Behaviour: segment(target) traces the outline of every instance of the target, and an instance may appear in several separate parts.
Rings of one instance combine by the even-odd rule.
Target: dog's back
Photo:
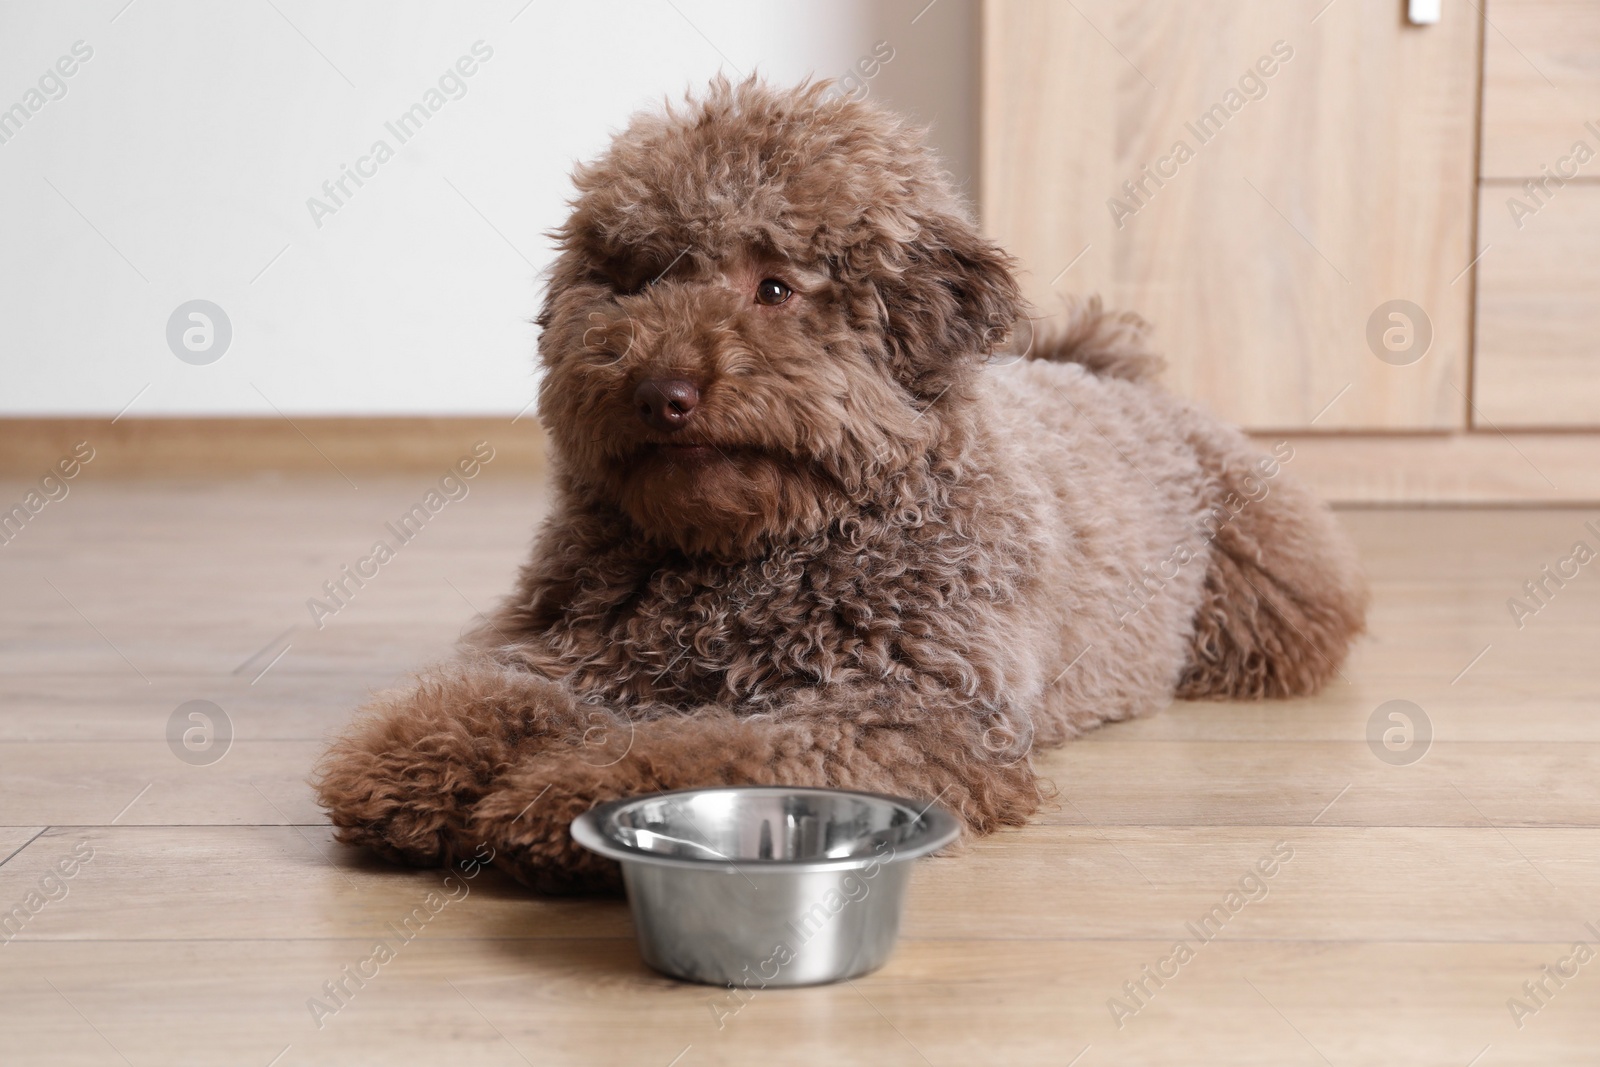
[[[1354,551],[1328,509],[1282,468],[1292,464],[1293,448],[1283,442],[1269,456],[1240,432],[1167,392],[1155,381],[1165,363],[1147,341],[1148,327],[1136,314],[1104,312],[1098,296],[1068,304],[1065,314],[1019,344],[1028,365],[992,376],[1004,409],[1028,412],[1047,434],[1033,438],[1067,448],[1112,453],[1116,477],[1093,488],[1079,506],[1116,510],[1118,497],[1139,520],[1122,531],[1119,547],[1124,565],[1106,568],[1106,584],[1115,586],[1119,630],[1173,598],[1184,602],[1186,647],[1175,695],[1190,698],[1294,697],[1314,692],[1338,672],[1352,639],[1363,630],[1368,595]],[[1189,517],[1156,542],[1139,542],[1161,519],[1186,512]],[[1146,633],[1142,648],[1159,647],[1164,633]],[[1188,483],[1180,457],[1194,464],[1194,485]],[[1087,485],[1061,486],[1064,501]],[[1045,463],[1037,475],[1049,480],[1053,463]],[[1070,525],[1080,517],[1064,513],[1060,521]],[[1072,478],[1101,480],[1080,470]]]

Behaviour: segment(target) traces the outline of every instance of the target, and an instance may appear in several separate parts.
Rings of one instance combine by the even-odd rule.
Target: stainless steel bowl
[[[603,804],[574,820],[571,834],[581,846],[620,862],[642,955],[648,965],[672,976],[705,983],[758,988],[826,983],[862,974],[882,966],[893,949],[913,860],[949,844],[960,834],[957,820],[937,805],[866,793],[780,787],[734,787],[662,793]]]

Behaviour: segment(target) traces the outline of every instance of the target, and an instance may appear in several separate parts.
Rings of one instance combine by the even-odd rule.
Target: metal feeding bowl
[[[663,793],[602,804],[573,821],[572,836],[583,847],[620,862],[642,955],[648,965],[669,975],[698,982],[754,988],[807,985],[841,980],[880,968],[893,950],[913,860],[951,843],[959,834],[958,821],[938,806],[868,793],[781,787],[733,787]]]

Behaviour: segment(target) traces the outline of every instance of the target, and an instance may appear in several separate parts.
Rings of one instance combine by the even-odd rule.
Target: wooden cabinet
[[[1257,0],[1194,3],[1190,0],[1001,0],[985,8],[982,200],[985,224],[1028,265],[1027,292],[1045,314],[1062,291],[1101,291],[1113,305],[1135,308],[1155,323],[1173,387],[1250,428],[1437,429],[1465,426],[1471,284],[1462,275],[1472,257],[1479,20],[1453,8],[1437,26],[1408,27],[1395,0],[1342,0],[1329,6]],[[1368,322],[1379,307],[1399,299],[1421,307],[1429,320],[1409,327],[1432,338],[1425,356],[1404,365],[1377,359],[1368,343]]]
[[[1021,258],[1026,292],[1046,317],[1065,293],[1096,293],[1153,321],[1171,387],[1258,434],[1289,435],[1305,476],[1332,498],[1345,501],[1600,502],[1600,72],[1600,0],[1494,0],[1445,4],[1438,23],[1411,26],[1401,0],[988,0],[983,9],[980,205],[985,228]]]
[[[1474,422],[1488,427],[1593,427],[1600,423],[1600,149],[1600,4],[1589,0],[1494,0],[1486,11],[1491,24],[1484,55],[1482,179],[1479,222],[1482,257],[1478,268]]]

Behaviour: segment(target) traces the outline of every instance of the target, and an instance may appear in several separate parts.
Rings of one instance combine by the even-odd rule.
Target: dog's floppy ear
[[[910,239],[898,241],[895,250],[878,258],[892,268],[881,272],[876,280],[890,357],[903,381],[916,392],[930,396],[949,387],[963,368],[992,354],[1025,308],[1013,271],[1014,260],[961,216],[941,211],[910,220],[916,231]]]

